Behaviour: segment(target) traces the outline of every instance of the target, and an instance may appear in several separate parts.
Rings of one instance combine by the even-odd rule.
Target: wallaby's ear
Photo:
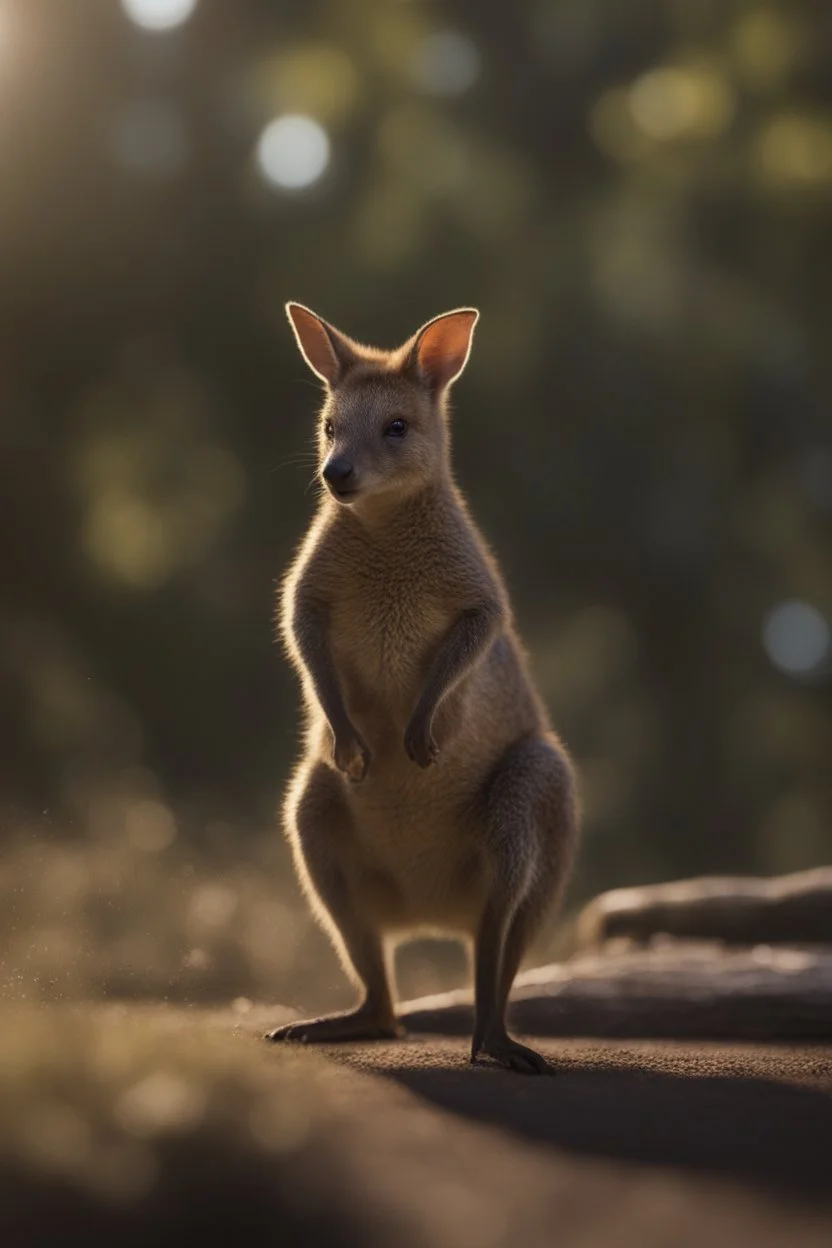
[[[285,307],[301,352],[312,371],[330,386],[335,386],[356,357],[351,340],[303,305],[290,301]]]
[[[467,362],[470,351],[474,328],[479,318],[479,312],[472,308],[460,308],[436,317],[421,328],[415,337],[409,360],[422,381],[434,389],[441,389],[451,384],[462,372]]]

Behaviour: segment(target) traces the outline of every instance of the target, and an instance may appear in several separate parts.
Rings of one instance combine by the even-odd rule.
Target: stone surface
[[[613,938],[626,937],[643,942],[659,932],[681,938],[722,940],[731,944],[752,945],[763,943],[832,943],[832,866],[767,879],[751,877],[707,877],[610,891],[600,895],[586,906],[577,920],[578,948],[596,947]]]
[[[699,1037],[703,1038],[832,1040],[832,948],[775,946],[732,949],[715,942],[675,941],[664,937],[645,948],[631,948],[611,943],[598,952],[581,954],[564,963],[542,967],[519,975],[512,994],[509,1019],[517,1031],[540,1036]],[[410,1002],[401,1009],[402,1018],[409,1029],[442,1034],[468,1034],[472,1026],[471,992],[457,991]]]

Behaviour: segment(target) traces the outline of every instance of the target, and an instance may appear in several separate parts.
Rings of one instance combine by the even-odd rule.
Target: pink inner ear
[[[339,363],[328,334],[321,322],[314,314],[297,305],[291,305],[288,310],[301,350],[312,369],[329,383],[334,384],[339,372]]]
[[[438,385],[447,384],[457,376],[464,366],[468,355],[473,327],[476,317],[475,313],[468,311],[444,317],[428,326],[424,331],[418,345],[418,357],[420,368],[427,379]]]

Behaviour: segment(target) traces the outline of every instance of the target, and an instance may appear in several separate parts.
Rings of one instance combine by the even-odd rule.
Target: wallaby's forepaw
[[[407,728],[404,739],[404,748],[409,758],[422,768],[426,768],[435,763],[439,755],[439,748],[432,734],[430,722],[418,715],[414,715]]]
[[[345,1014],[331,1015],[284,1025],[266,1034],[263,1038],[271,1042],[314,1043],[334,1043],[346,1041],[396,1039],[404,1037],[404,1029],[395,1020],[381,1022],[377,1016],[358,1009]]]
[[[366,776],[371,759],[370,751],[363,739],[355,729],[351,728],[349,732],[336,736],[333,749],[333,760],[337,768],[353,782],[360,783]]]
[[[542,1055],[505,1034],[480,1042],[475,1041],[471,1057],[472,1064],[476,1064],[485,1056],[506,1069],[522,1073],[540,1075],[554,1075],[555,1071]]]

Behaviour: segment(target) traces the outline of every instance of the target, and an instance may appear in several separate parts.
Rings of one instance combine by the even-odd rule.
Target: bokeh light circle
[[[454,30],[441,30],[425,37],[416,47],[411,67],[412,76],[421,88],[429,93],[441,96],[457,96],[463,94],[472,87],[480,74],[481,60],[477,47],[468,36]]]
[[[780,603],[769,611],[764,620],[762,634],[763,645],[771,662],[782,671],[795,676],[809,676],[823,668],[832,653],[832,636],[828,622],[817,608],[806,602],[793,600]]]
[[[280,189],[297,190],[313,185],[323,175],[330,161],[330,141],[324,128],[312,118],[298,114],[288,114],[275,119],[266,126],[257,143],[257,161],[260,172],[268,183]]]
[[[197,6],[198,0],[121,0],[122,6],[129,19],[144,29],[154,31],[163,31],[172,29],[185,23],[193,14]]]

